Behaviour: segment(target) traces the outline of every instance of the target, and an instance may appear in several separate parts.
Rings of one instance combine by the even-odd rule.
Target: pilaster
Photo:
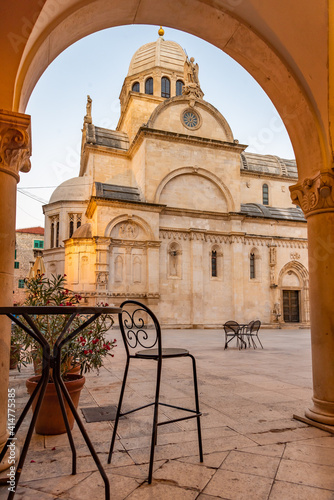
[[[30,136],[30,116],[0,109],[0,198],[1,202],[0,219],[0,298],[0,306],[7,306],[12,305],[13,299],[13,286],[15,239],[16,191],[16,186],[19,179],[19,171],[28,172],[30,168],[31,143]],[[10,324],[10,319],[0,316],[0,362],[2,377],[0,387],[0,450],[7,438],[7,392],[9,377]],[[8,461],[0,465],[0,470],[8,468]]]

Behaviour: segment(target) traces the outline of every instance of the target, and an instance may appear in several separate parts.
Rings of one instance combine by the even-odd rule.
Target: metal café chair
[[[227,348],[229,343],[235,338],[237,339],[237,346],[240,350],[243,346],[246,347],[246,344],[242,337],[242,327],[235,321],[231,320],[227,322],[226,322],[223,327],[225,332],[225,343],[224,350]]]
[[[141,303],[133,300],[125,300],[120,307],[124,310],[119,315],[119,322],[122,336],[127,356],[127,358],[112,437],[108,459],[110,464],[112,455],[120,416],[121,417],[150,406],[154,406],[154,412],[151,443],[148,483],[151,484],[152,480],[155,447],[157,440],[157,432],[159,426],[192,418],[197,418],[197,425],[199,452],[200,462],[203,462],[203,457],[201,433],[200,416],[197,379],[195,358],[190,354],[188,350],[181,348],[163,348],[162,345],[160,325],[156,317],[150,309]],[[182,357],[190,357],[192,360],[195,403],[196,410],[159,402],[162,363],[162,360]],[[132,359],[140,359],[153,360],[157,362],[157,372],[156,379],[155,398],[153,402],[126,412],[122,412],[122,405],[130,361]],[[171,420],[158,422],[158,417],[159,405],[186,411],[192,414]],[[143,349],[135,351],[139,347]]]
[[[252,343],[254,348],[258,348],[257,347],[256,343],[254,339],[256,337],[263,350],[263,346],[259,337],[258,334],[261,324],[261,320],[257,320],[250,322],[247,326],[245,332],[246,337],[247,335],[249,345],[250,347],[250,340]]]

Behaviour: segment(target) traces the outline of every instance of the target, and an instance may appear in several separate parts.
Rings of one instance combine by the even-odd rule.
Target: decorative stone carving
[[[203,91],[201,89],[198,84],[194,83],[190,83],[183,86],[182,93],[185,96],[189,98],[189,103],[191,107],[193,107],[196,99],[202,99],[204,95]]]
[[[120,226],[119,232],[119,236],[122,238],[134,239],[138,236],[139,230],[138,226],[132,222],[126,222]]]
[[[271,246],[269,247],[270,253],[270,264],[271,266],[275,266],[276,265],[277,255],[276,247],[275,246]]]
[[[276,246],[273,245],[273,243],[269,245],[269,255],[270,275],[270,286],[271,288],[275,288],[277,287],[276,280],[276,271],[277,255],[277,251]]]
[[[30,122],[30,116],[18,113],[10,113],[3,110],[0,113],[0,170],[4,171],[14,176],[19,181],[19,171],[28,172],[31,167],[30,159],[31,153]]]
[[[108,274],[105,272],[99,272],[97,276],[97,283],[102,284],[104,284],[103,285],[108,283]]]
[[[88,123],[91,124],[92,122],[92,117],[91,113],[92,105],[92,100],[90,96],[88,95],[87,94],[86,112],[86,114],[84,118],[84,123]]]
[[[333,190],[334,184],[334,174],[328,171],[326,172],[321,172],[313,178],[307,178],[302,182],[290,187],[291,194],[291,198],[294,204],[299,205],[302,209],[306,217],[315,213],[329,211],[333,211],[334,207],[334,194]]]
[[[301,255],[297,252],[292,252],[294,253],[290,253],[290,257],[292,260],[296,260],[300,259]]]

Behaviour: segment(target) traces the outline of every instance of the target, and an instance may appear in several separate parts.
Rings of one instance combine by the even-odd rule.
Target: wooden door
[[[285,322],[299,322],[299,290],[283,290],[283,313]]]

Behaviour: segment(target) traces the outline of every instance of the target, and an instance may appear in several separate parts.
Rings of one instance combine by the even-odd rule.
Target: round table
[[[19,479],[29,446],[35,424],[42,402],[49,378],[49,368],[53,367],[53,376],[56,389],[65,424],[68,437],[72,452],[72,474],[76,474],[76,450],[67,417],[63,397],[65,398],[83,436],[102,477],[105,485],[105,499],[110,500],[110,487],[108,478],[97,455],[80,418],[74,406],[62,379],[60,374],[61,350],[63,346],[77,335],[100,316],[107,314],[118,314],[122,312],[121,308],[114,307],[66,306],[12,306],[10,307],[0,307],[0,315],[6,315],[36,341],[40,344],[43,350],[43,361],[42,374],[36,388],[24,408],[0,455],[0,462],[4,457],[8,447],[12,442],[35,398],[38,397],[35,410],[30,424],[16,471],[15,478],[15,488],[9,491],[8,500],[13,499],[15,494]],[[50,346],[36,325],[33,318],[37,315],[66,315],[68,318],[54,345]],[[78,314],[88,316],[84,322],[72,332],[67,333],[73,321]],[[26,324],[22,322],[21,318],[25,319]]]

